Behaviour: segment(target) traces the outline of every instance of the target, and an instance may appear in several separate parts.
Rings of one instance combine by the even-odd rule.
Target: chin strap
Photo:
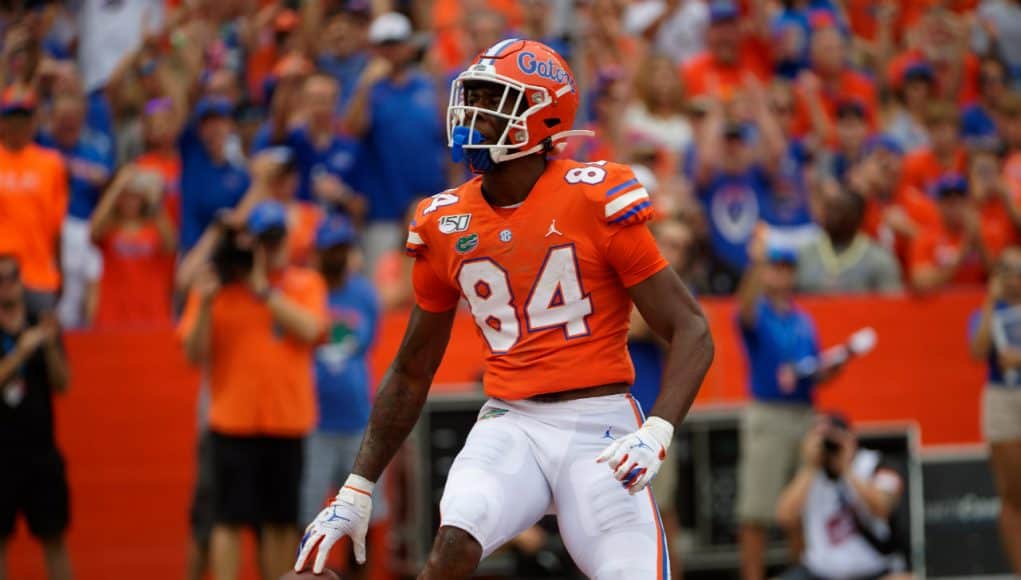
[[[545,141],[531,148],[511,153],[507,153],[505,148],[492,150],[494,160],[498,163],[508,161],[536,153],[542,152],[545,147]],[[590,130],[569,130],[560,132],[550,136],[547,140],[554,143],[553,150],[558,151],[562,150],[564,144],[562,140],[568,137],[592,137],[596,134]]]

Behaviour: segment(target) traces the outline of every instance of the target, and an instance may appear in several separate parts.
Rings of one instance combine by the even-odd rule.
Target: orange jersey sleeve
[[[449,192],[445,192],[423,200],[416,209],[415,217],[409,225],[405,252],[415,260],[412,273],[412,280],[416,304],[423,310],[430,312],[446,312],[456,307],[460,297],[460,292],[438,272],[438,267],[429,261],[438,262],[442,257],[442,251],[438,248],[432,251],[428,245],[430,226],[437,227],[432,221],[436,211],[455,196]]]
[[[446,312],[456,307],[460,296],[459,292],[441,279],[432,268],[424,257],[417,257],[413,269],[413,284],[416,304],[423,310],[430,312]]]
[[[607,249],[607,257],[610,263],[620,278],[625,288],[629,288],[642,282],[669,265],[660,252],[654,238],[646,225],[642,224],[638,224],[622,228],[611,236]]]

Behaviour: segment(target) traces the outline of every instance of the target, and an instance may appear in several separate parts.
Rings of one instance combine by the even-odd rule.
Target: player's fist
[[[600,463],[607,463],[615,478],[633,495],[646,487],[659,471],[673,436],[673,427],[669,422],[657,417],[649,417],[639,430],[614,441],[595,460]]]
[[[317,549],[317,555],[313,568],[313,573],[318,574],[322,572],[330,549],[341,537],[346,536],[351,538],[357,563],[362,564],[366,561],[365,539],[372,509],[371,497],[374,484],[362,477],[355,475],[350,475],[332,503],[323,510],[307,528],[299,546],[299,553],[293,569],[299,572],[303,570],[313,549]]]

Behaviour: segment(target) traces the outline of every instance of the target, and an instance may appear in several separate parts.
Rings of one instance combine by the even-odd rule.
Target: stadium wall
[[[74,378],[70,393],[58,403],[58,437],[66,456],[72,490],[72,529],[69,540],[78,580],[103,580],[111,578],[177,579],[183,577],[189,506],[193,478],[198,374],[187,366],[172,330],[71,333],[66,338]],[[824,347],[836,343],[863,326],[873,326],[879,334],[878,347],[820,393],[822,408],[840,408],[856,421],[918,421],[924,445],[979,443],[979,398],[984,368],[969,358],[966,341],[967,320],[984,296],[978,290],[951,292],[928,298],[806,298],[800,303],[815,316]],[[703,301],[716,340],[716,361],[697,401],[698,406],[740,403],[745,397],[746,371],[730,299]],[[483,357],[470,317],[459,315],[438,381],[450,390],[465,389],[480,376]],[[40,553],[21,528],[9,551],[12,579],[44,577]],[[383,320],[379,344],[373,354],[373,368],[379,378],[401,340],[407,314],[393,314]],[[243,577],[254,577],[250,568]]]

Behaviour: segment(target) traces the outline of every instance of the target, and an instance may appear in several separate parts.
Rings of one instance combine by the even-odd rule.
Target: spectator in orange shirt
[[[0,93],[0,252],[9,253],[17,257],[21,267],[22,280],[26,289],[29,308],[36,312],[52,310],[56,305],[61,278],[58,258],[60,232],[67,209],[69,197],[67,171],[59,153],[34,144],[36,100],[28,89],[12,86]]]
[[[440,0],[431,3],[431,20],[436,39],[435,43],[438,58],[444,70],[451,70],[464,60],[475,56],[466,54],[465,40],[462,34],[464,17],[484,10],[492,10],[500,13],[511,27],[517,28],[521,21],[522,9],[519,3],[512,0],[474,0],[469,2],[462,0]]]
[[[161,201],[176,228],[180,223],[180,185],[181,163],[176,143],[181,129],[181,123],[174,110],[172,100],[164,98],[150,100],[144,107],[142,123],[145,152],[135,159],[135,164],[140,168],[160,174],[164,188]]]
[[[90,239],[99,247],[103,257],[103,272],[90,300],[89,318],[96,327],[170,326],[171,311],[173,259],[177,238],[176,231],[161,200],[165,188],[161,174],[131,166],[123,168],[104,196],[92,218]]]
[[[939,222],[939,215],[934,203],[923,194],[902,182],[903,152],[895,141],[884,135],[871,138],[866,148],[867,153],[864,159],[848,172],[848,187],[866,199],[866,208],[862,229],[883,246],[892,251],[904,266],[907,262],[911,242],[925,228]]]
[[[887,68],[886,75],[893,88],[898,88],[897,81],[908,67],[916,63],[927,63],[934,71],[938,96],[962,105],[973,102],[978,96],[980,66],[978,57],[971,53],[968,46],[969,32],[961,18],[940,6],[931,6],[910,33],[914,40],[911,48],[894,58]]]
[[[315,203],[299,201],[295,197],[300,177],[294,150],[286,146],[274,146],[260,152],[251,163],[252,185],[238,207],[238,215],[243,218],[259,203],[268,200],[272,200],[282,205],[287,213],[287,252],[289,263],[302,266],[309,264],[313,254],[315,232],[324,215],[322,211]]]
[[[315,425],[316,413],[312,367],[315,343],[323,336],[326,317],[326,286],[317,272],[287,265],[287,210],[278,202],[264,201],[255,206],[246,220],[246,232],[226,236],[209,267],[196,278],[179,330],[190,362],[205,367],[211,390],[210,424],[214,478],[213,504],[214,524],[211,541],[211,566],[214,580],[237,578],[240,566],[242,529],[247,526],[260,528],[260,558],[264,578],[278,578],[290,568],[298,541],[297,529],[300,482],[303,466],[303,439]]]
[[[706,50],[688,61],[682,68],[682,78],[689,97],[712,93],[715,98],[727,99],[742,86],[744,75],[750,72],[764,82],[771,78],[771,65],[769,55],[769,47],[754,37],[744,35],[741,29],[740,10],[731,0],[713,0],[710,6],[710,23],[706,33]]]
[[[951,285],[974,284],[984,284],[992,263],[991,253],[983,237],[977,209],[968,195],[968,185],[965,179],[956,175],[947,175],[936,183],[934,189],[941,219],[935,226],[924,229],[911,246],[910,268],[911,282],[917,292],[934,292]]]
[[[812,70],[803,73],[799,83],[799,99],[794,134],[799,137],[813,131],[824,143],[834,143],[833,127],[838,101],[850,99],[857,100],[864,106],[869,127],[875,131],[878,102],[875,88],[871,80],[850,68],[847,63],[848,45],[838,28],[834,24],[814,32],[811,42]]]
[[[1021,241],[1021,204],[1019,198],[1021,191],[1010,186],[1003,177],[1000,167],[1002,148],[990,145],[972,148],[969,158],[969,166],[968,179],[970,196],[977,208],[983,238],[986,242],[993,259],[998,259],[1000,254],[1007,245],[1014,245]]]
[[[926,194],[931,194],[933,188],[940,177],[948,173],[963,174],[967,171],[967,153],[959,137],[959,108],[948,101],[936,101],[930,103],[926,110],[925,123],[929,136],[930,146],[906,155],[904,162],[904,183]]]

